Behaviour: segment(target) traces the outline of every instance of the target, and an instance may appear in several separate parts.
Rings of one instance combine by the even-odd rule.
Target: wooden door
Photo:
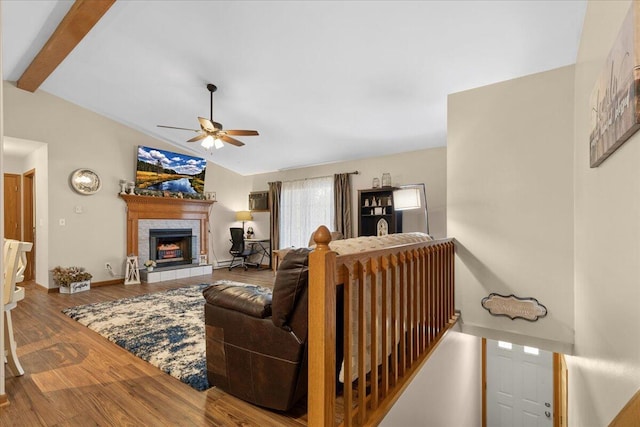
[[[17,174],[4,174],[4,237],[9,239],[22,240],[21,208],[21,175]]]
[[[32,250],[26,253],[27,259],[27,266],[24,275],[25,280],[35,280],[36,239],[35,218],[35,168],[23,174],[23,181],[24,185],[23,192],[23,241],[34,243]]]

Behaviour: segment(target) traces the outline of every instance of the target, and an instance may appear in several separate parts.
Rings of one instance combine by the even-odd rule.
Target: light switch
[[[64,218],[60,218],[62,219],[59,219],[59,225],[61,226],[65,226],[66,224],[66,220]]]

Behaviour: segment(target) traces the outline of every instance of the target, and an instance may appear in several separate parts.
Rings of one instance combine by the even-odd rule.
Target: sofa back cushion
[[[332,240],[329,244],[330,249],[339,255],[343,255],[356,253],[385,248],[392,246],[429,241],[433,240],[428,234],[417,232],[410,232],[406,233],[397,233],[380,236],[362,236],[353,238],[338,240]]]
[[[297,303],[306,290],[308,283],[308,259],[310,250],[307,248],[298,248],[289,251],[281,262],[276,273],[276,277],[272,295],[272,320],[275,325],[285,329],[289,329],[289,321]]]

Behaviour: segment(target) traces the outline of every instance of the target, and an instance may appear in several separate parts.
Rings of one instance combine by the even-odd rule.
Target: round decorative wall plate
[[[377,223],[377,236],[384,236],[388,234],[388,222],[383,218],[381,218]]]
[[[95,171],[85,168],[75,170],[71,175],[70,182],[73,189],[77,192],[84,195],[90,195],[95,193],[101,189],[101,179]]]

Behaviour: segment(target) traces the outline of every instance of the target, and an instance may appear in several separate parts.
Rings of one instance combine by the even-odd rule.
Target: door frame
[[[553,398],[554,402],[553,427],[567,427],[568,397],[568,372],[566,362],[563,354],[553,352],[552,356],[553,364]],[[481,373],[482,405],[482,427],[487,427],[487,398],[486,394],[487,386],[487,374],[486,370],[487,364],[487,339],[482,337],[482,369]]]
[[[24,273],[25,281],[30,280],[35,280],[36,271],[36,267],[35,263],[37,246],[35,228],[35,182],[36,172],[34,168],[22,174],[23,188],[22,196],[23,202],[23,222],[23,241],[32,242],[33,244],[32,250],[26,253],[27,259],[27,266]]]

